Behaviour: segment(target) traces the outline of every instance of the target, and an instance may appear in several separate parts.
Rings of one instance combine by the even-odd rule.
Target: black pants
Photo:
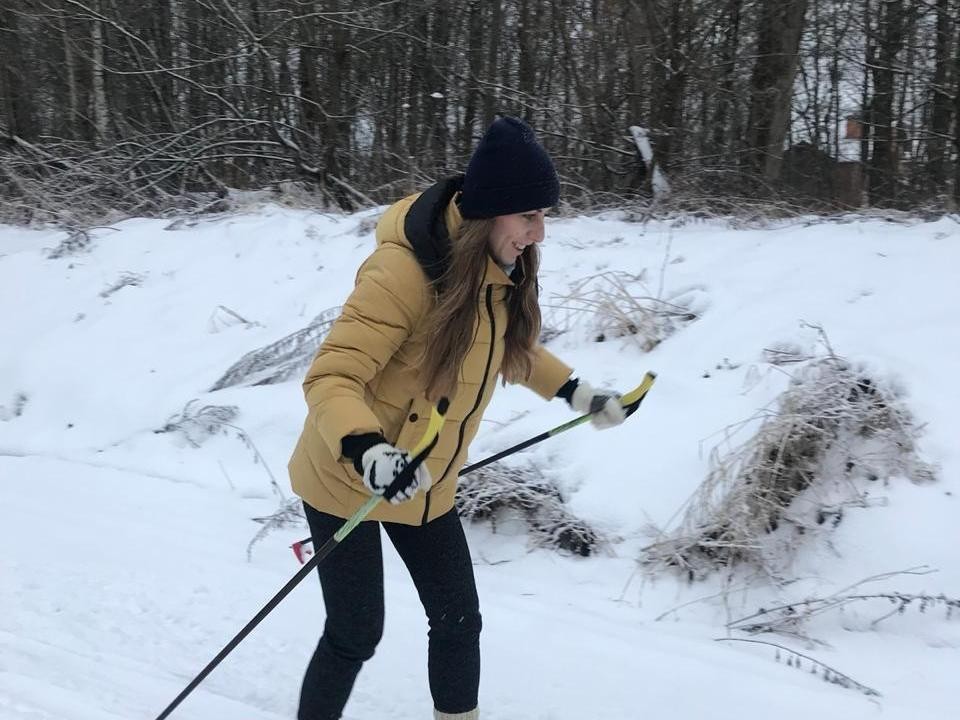
[[[453,510],[421,527],[382,522],[383,527],[409,571],[429,621],[428,665],[429,684],[435,707],[444,713],[463,713],[477,707],[480,666],[479,638],[481,619],[472,564],[460,519]],[[380,540],[380,523],[368,521],[360,524],[318,567],[326,611],[325,629],[306,671],[300,697],[298,720],[339,720],[363,661],[371,658],[382,635],[384,619],[383,565]],[[341,527],[344,520],[318,511],[304,503],[305,513],[317,547]]]

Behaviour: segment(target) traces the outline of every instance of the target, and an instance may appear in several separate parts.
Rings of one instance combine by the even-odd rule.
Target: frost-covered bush
[[[139,287],[147,277],[142,274],[131,272],[124,272],[109,286],[99,293],[101,298],[107,298],[118,291],[125,287]]]
[[[215,435],[233,435],[243,443],[253,454],[253,462],[262,467],[268,476],[273,493],[281,503],[286,502],[286,498],[277,480],[263,456],[247,432],[233,422],[239,414],[239,409],[235,406],[201,405],[196,398],[187,403],[183,411],[171,417],[163,427],[154,432],[159,433],[179,432],[193,448],[199,448],[206,440]]]
[[[92,238],[86,230],[78,229],[69,232],[67,237],[55,248],[51,249],[48,253],[48,258],[53,259],[58,259],[83,252],[89,250],[92,244]]]
[[[918,458],[916,444],[919,430],[897,389],[872,377],[867,369],[831,354],[802,365],[774,409],[763,413],[756,433],[741,445],[711,452],[709,475],[686,506],[678,528],[659,532],[657,541],[643,550],[642,561],[650,567],[673,567],[683,569],[691,579],[742,563],[777,577],[783,576],[803,536],[827,531],[841,522],[848,507],[870,505],[872,488],[897,475],[920,481],[934,479],[934,470]]]
[[[496,532],[498,520],[507,515],[520,514],[526,522],[532,542],[536,545],[551,547],[587,557],[609,541],[602,535],[567,510],[561,493],[554,483],[545,477],[533,466],[516,466],[494,463],[461,477],[457,492],[456,505],[460,516],[465,519],[489,521]]]
[[[252,553],[254,546],[272,532],[277,529],[293,527],[302,527],[306,525],[306,520],[301,499],[296,497],[291,499],[282,500],[277,510],[272,515],[253,518],[255,522],[260,523],[261,527],[249,542],[247,548],[247,557],[248,561],[252,559]],[[327,538],[314,539],[314,547],[320,547]]]
[[[629,338],[638,344],[643,351],[649,351],[682,326],[698,317],[698,311],[693,305],[691,294],[696,288],[673,294],[669,299],[662,299],[654,295],[647,286],[643,272],[637,275],[616,271],[610,271],[584,278],[575,283],[565,295],[555,295],[545,307],[544,325],[551,336],[578,328],[583,329],[592,340],[599,342],[616,338]]]
[[[235,406],[211,405],[200,405],[199,400],[195,399],[189,401],[181,412],[170,417],[163,427],[155,432],[160,433],[179,432],[192,447],[199,448],[209,437],[222,433],[235,420],[239,413],[239,409]]]
[[[221,304],[212,313],[208,323],[208,329],[211,334],[215,334],[234,326],[241,325],[247,329],[259,327],[263,327],[262,324],[256,321],[250,321],[233,310]]]
[[[340,306],[326,310],[314,318],[307,327],[298,331],[264,347],[247,353],[224,373],[209,390],[214,391],[237,385],[264,385],[280,383],[302,374],[310,364],[321,342],[340,313]]]

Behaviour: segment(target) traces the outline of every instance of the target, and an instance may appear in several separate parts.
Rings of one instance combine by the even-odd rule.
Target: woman
[[[538,344],[541,317],[537,299],[538,245],[544,238],[544,211],[558,202],[559,182],[551,160],[526,124],[510,116],[495,121],[478,144],[464,176],[448,179],[391,206],[376,226],[376,250],[360,267],[354,289],[315,358],[304,383],[309,415],[289,465],[293,488],[302,499],[313,538],[328,538],[373,494],[382,494],[411,459],[407,452],[424,434],[433,402],[448,396],[450,405],[439,441],[405,486],[375,509],[318,568],[327,615],[323,634],[306,671],[300,698],[298,720],[333,720],[340,717],[362,663],[372,656],[383,631],[383,571],[380,540],[381,524],[410,572],[429,620],[428,675],[437,720],[475,720],[478,716],[480,612],[471,560],[454,502],[457,476],[498,379],[523,384],[545,398],[564,397],[578,413],[594,412],[593,423],[601,428],[623,422],[624,414],[616,394],[595,393],[588,384],[571,378],[571,369]]]

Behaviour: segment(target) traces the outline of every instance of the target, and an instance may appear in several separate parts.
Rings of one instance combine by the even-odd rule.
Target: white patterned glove
[[[596,429],[603,429],[613,427],[624,422],[626,415],[620,400],[620,394],[607,390],[597,391],[588,383],[580,381],[572,394],[570,403],[572,408],[580,414],[591,414],[591,422]]]
[[[410,453],[398,449],[388,443],[378,443],[362,454],[363,480],[364,484],[373,494],[384,496],[391,504],[398,504],[411,499],[421,489],[428,490],[432,482],[428,469],[422,462],[401,487],[391,496],[387,498],[386,493],[396,479],[411,461]]]

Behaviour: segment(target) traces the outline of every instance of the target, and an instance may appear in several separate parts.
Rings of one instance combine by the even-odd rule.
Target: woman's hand
[[[624,422],[626,416],[620,400],[620,394],[609,390],[596,390],[588,383],[579,381],[571,397],[570,404],[573,409],[582,414],[590,414],[593,426],[598,429],[603,429],[613,427]]]
[[[388,443],[378,443],[362,454],[363,480],[364,484],[373,494],[384,496],[391,504],[398,504],[411,499],[421,489],[427,490],[431,486],[432,480],[425,464],[421,463],[409,477],[406,482],[399,487],[393,495],[387,497],[386,493],[397,478],[410,463],[412,458],[408,452],[400,450]]]

